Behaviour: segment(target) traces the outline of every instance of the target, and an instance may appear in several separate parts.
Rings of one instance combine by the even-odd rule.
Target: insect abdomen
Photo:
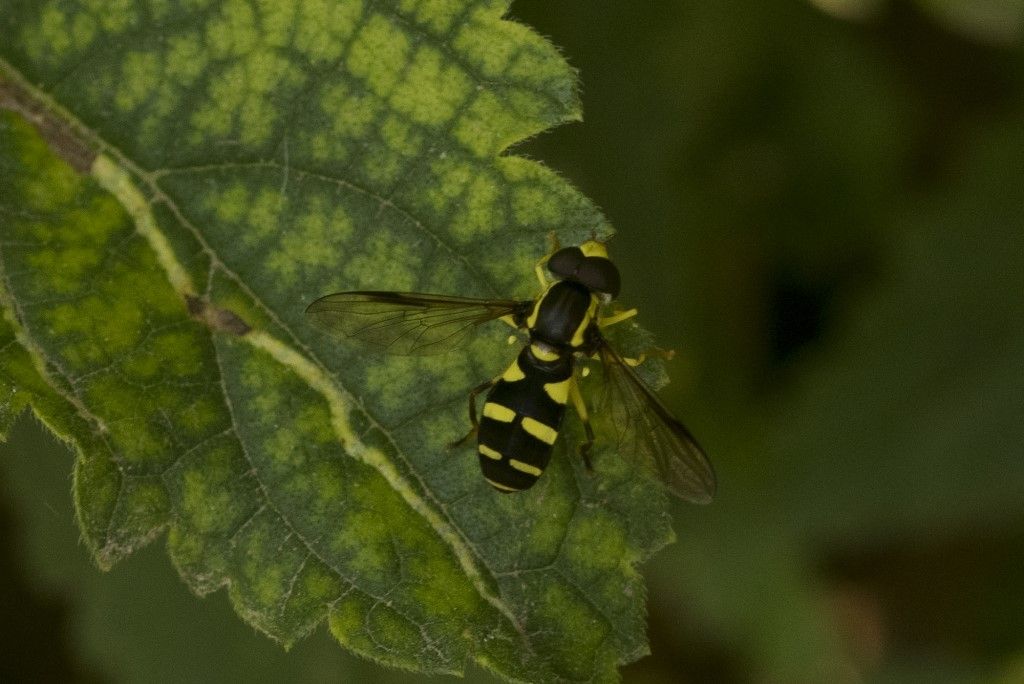
[[[531,346],[527,346],[510,366],[489,393],[485,401],[478,439],[478,453],[483,474],[490,484],[502,492],[522,491],[532,486],[543,472],[549,462],[563,416],[572,378],[572,358],[571,354],[559,355],[549,361],[543,361],[534,354]]]

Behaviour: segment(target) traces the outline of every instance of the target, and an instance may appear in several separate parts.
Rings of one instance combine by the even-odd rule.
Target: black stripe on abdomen
[[[547,467],[551,457],[553,446],[532,435],[522,425],[522,416],[517,416],[513,423],[504,423],[487,417],[481,421],[478,450],[482,473],[491,484],[501,491],[522,491],[532,486]]]
[[[491,485],[503,492],[522,491],[532,486],[547,467],[565,410],[566,383],[570,381],[572,373],[572,359],[569,355],[547,363],[537,360],[527,346],[489,393],[485,402],[478,437],[478,454],[483,474]]]

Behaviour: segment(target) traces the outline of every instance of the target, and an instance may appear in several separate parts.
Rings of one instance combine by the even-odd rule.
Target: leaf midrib
[[[144,183],[153,193],[153,201],[161,200],[179,223],[194,236],[211,262],[209,266],[211,270],[218,268],[250,298],[255,306],[265,313],[291,340],[305,358],[311,362],[330,385],[336,387],[344,396],[350,409],[360,411],[372,425],[378,429],[405,464],[431,502],[433,508],[440,510],[445,523],[472,555],[468,560],[465,552],[461,552],[449,536],[406,499],[402,491],[397,491],[415,513],[420,515],[437,535],[452,551],[476,590],[487,603],[498,610],[524,639],[529,639],[511,608],[498,596],[492,595],[482,583],[479,571],[472,567],[479,563],[496,584],[493,570],[462,529],[450,516],[446,505],[437,500],[432,490],[425,486],[419,474],[409,461],[403,450],[398,447],[389,431],[339,383],[322,362],[296,335],[288,325],[231,269],[227,266],[193,223],[186,218],[177,205],[155,182],[154,173],[144,169],[118,148],[104,139],[46,93],[28,83],[21,73],[0,57],[0,72],[17,83],[26,93],[38,100],[51,115],[59,119],[85,138],[94,148],[115,158],[120,167]],[[44,376],[48,384],[77,407],[82,402],[76,397],[68,397],[66,392],[48,376]],[[353,449],[368,448],[360,442],[348,443],[335,431],[336,435],[342,439],[347,452],[354,457]],[[137,215],[118,198],[119,202],[135,223]],[[92,423],[97,426],[97,431],[102,434],[102,421],[93,416]],[[48,358],[35,346],[31,346],[39,358]],[[389,480],[373,463],[367,463],[382,476]],[[176,291],[183,297],[187,294],[195,294],[193,285],[192,292]],[[420,221],[414,219],[415,225],[422,226]],[[290,521],[286,517],[282,517],[290,527]],[[113,454],[110,445],[106,444],[108,451]],[[412,493],[412,487],[406,486],[406,490]],[[466,567],[467,560],[471,563],[471,567]],[[163,261],[158,259],[163,270]],[[306,544],[307,550],[314,551]],[[219,365],[220,360],[215,353]]]
[[[287,609],[287,603],[291,596],[291,589],[308,562],[310,558],[314,558],[352,589],[356,590],[378,603],[386,603],[386,595],[379,595],[364,588],[360,582],[345,573],[315,548],[315,546],[276,503],[269,489],[259,476],[260,470],[234,426],[238,424],[232,399],[223,379],[225,375],[221,359],[215,348],[215,357],[220,377],[219,387],[230,417],[233,431],[246,463],[250,467],[264,503],[230,536],[233,540],[240,531],[269,509],[285,526],[288,530],[306,549],[306,554],[289,582],[289,591],[283,596],[278,609],[280,615]],[[388,606],[422,631],[425,626],[393,605]],[[322,616],[312,624],[319,624],[325,616]]]

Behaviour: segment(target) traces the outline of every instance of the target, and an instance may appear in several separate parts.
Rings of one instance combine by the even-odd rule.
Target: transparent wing
[[[352,339],[397,355],[429,355],[453,350],[466,342],[480,324],[509,315],[517,325],[521,325],[532,306],[532,301],[477,299],[426,294],[373,291],[358,291],[331,294],[318,299],[307,307],[306,314],[313,323],[326,332]]]
[[[683,500],[703,504],[711,501],[716,491],[716,477],[706,454],[686,427],[674,418],[655,393],[643,382],[634,369],[603,338],[598,349],[602,362],[604,377],[604,388],[597,408],[608,416],[617,433],[619,450],[624,457],[634,459],[653,469],[672,493]]]

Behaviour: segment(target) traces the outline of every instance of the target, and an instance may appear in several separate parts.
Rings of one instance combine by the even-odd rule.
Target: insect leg
[[[544,270],[544,266],[551,256],[560,249],[560,243],[556,235],[552,230],[548,236],[551,247],[550,251],[535,264],[535,272],[542,290],[546,290],[548,286],[548,280]]]
[[[466,435],[459,439],[448,444],[448,449],[454,449],[464,444],[470,439],[477,434],[479,427],[479,420],[477,415],[476,400],[479,394],[490,389],[496,383],[499,378],[495,378],[479,385],[471,390],[468,396],[468,404],[470,421],[472,426],[470,431]]]
[[[632,318],[639,312],[634,308],[628,310],[619,312],[606,317],[600,317],[597,322],[598,326],[602,328],[610,326]]]
[[[623,357],[622,360],[631,367],[637,367],[646,361],[648,357],[656,356],[666,360],[670,360],[674,358],[675,354],[675,350],[666,350],[658,348],[652,348],[635,357]]]
[[[579,448],[579,452],[588,471],[593,471],[593,467],[589,453],[595,441],[595,435],[589,419],[589,415],[586,406],[585,402],[579,389],[578,382],[574,376],[570,385],[570,396],[574,407],[583,425],[585,433],[586,441]]]

